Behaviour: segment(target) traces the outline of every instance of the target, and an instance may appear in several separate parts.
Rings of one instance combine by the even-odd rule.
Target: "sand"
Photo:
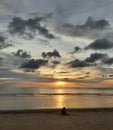
[[[113,130],[113,110],[112,108],[110,109],[80,109],[68,110],[68,114],[69,112],[70,116],[63,116],[60,114],[60,110],[38,110],[20,111],[0,111],[0,130]]]

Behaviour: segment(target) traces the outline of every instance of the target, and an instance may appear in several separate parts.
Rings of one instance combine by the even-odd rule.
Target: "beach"
[[[87,109],[67,109],[67,111],[70,115],[69,116],[65,116],[61,115],[60,110],[61,109],[51,110],[24,110],[6,111],[0,111],[0,130],[113,130],[113,108],[105,108],[89,109],[85,108]]]

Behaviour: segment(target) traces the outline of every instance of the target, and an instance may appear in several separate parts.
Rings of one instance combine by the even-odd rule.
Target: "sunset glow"
[[[59,86],[64,86],[65,83],[62,81],[58,81],[57,84]]]
[[[15,86],[15,82],[17,83],[16,86],[31,87],[35,86],[36,87],[89,87],[93,86],[96,87],[102,87],[106,86],[113,87],[112,83],[113,77],[113,35],[113,18],[111,14],[113,11],[113,2],[109,0],[103,2],[102,0],[96,1],[91,2],[90,0],[83,1],[79,0],[65,0],[55,0],[51,2],[48,0],[32,0],[32,2],[25,2],[28,0],[22,0],[19,2],[16,0],[1,0],[0,3],[0,77],[0,86]],[[108,83],[107,85],[103,83]],[[93,9],[97,11],[91,10]]]

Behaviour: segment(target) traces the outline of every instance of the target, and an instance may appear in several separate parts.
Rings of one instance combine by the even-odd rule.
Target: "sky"
[[[111,0],[46,0],[0,0],[0,87],[60,87],[89,87],[113,87],[113,12],[113,1]]]

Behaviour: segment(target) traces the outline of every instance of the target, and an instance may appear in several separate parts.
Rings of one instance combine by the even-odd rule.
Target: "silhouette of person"
[[[61,114],[63,115],[67,115],[66,108],[64,106],[61,110]]]

